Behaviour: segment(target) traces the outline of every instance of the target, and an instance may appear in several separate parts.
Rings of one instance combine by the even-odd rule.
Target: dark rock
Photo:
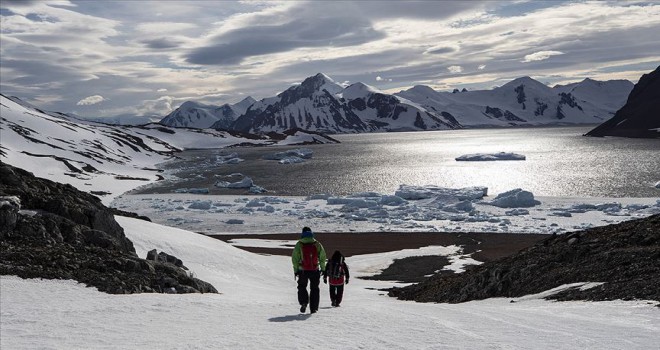
[[[625,105],[611,118],[587,133],[586,136],[595,136],[599,137],[606,136],[632,137],[639,138],[660,138],[660,65],[652,72],[642,76],[631,92]]]
[[[461,274],[433,276],[418,284],[389,290],[389,295],[400,299],[424,302],[447,302],[452,303],[496,297],[516,297],[543,292],[561,285],[580,282],[604,282],[599,287],[583,290],[576,288],[559,293],[549,298],[560,300],[660,300],[660,214],[643,219],[633,220],[614,225],[603,226],[565,235],[553,235],[536,245],[509,257],[475,266]]]
[[[189,275],[180,259],[166,253],[161,261],[155,261],[158,255],[153,251],[153,260],[138,259],[131,241],[125,236],[122,228],[114,219],[113,211],[103,206],[98,198],[69,186],[38,178],[23,170],[0,163],[0,251],[0,275],[15,275],[25,278],[72,279],[107,293],[117,294],[172,291],[179,293],[189,292],[218,293],[214,287]]]
[[[156,249],[150,250],[147,254],[146,260],[151,260],[156,261],[157,259],[158,253]]]

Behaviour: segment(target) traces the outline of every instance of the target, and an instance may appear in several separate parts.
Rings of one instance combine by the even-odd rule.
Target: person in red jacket
[[[349,283],[350,273],[344,258],[340,251],[336,250],[326,265],[323,280],[326,285],[329,278],[329,291],[332,307],[339,307],[343,297],[344,285]]]
[[[320,296],[319,287],[321,271],[325,271],[326,265],[326,253],[320,242],[315,239],[312,230],[308,227],[303,227],[301,237],[295,246],[292,256],[292,261],[294,273],[294,278],[298,278],[298,299],[300,306],[300,312],[304,313],[309,302],[311,313],[316,313],[318,309]],[[309,294],[307,291],[307,286],[309,282],[310,288]]]

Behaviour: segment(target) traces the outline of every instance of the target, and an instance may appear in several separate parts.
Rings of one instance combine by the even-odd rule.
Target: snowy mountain
[[[586,134],[588,136],[612,136],[631,137],[654,138],[660,138],[660,66],[653,71],[653,72],[643,75],[633,89],[624,106],[616,112],[615,116],[597,127]]]
[[[430,113],[422,107],[403,98],[388,94],[361,83],[346,86],[337,83],[323,73],[305,79],[300,85],[293,86],[274,97],[263,99],[255,103],[231,126],[237,131],[260,133],[298,128],[329,133],[347,133],[385,131],[423,130],[449,129],[459,126],[453,120]]]
[[[464,127],[477,127],[527,125],[533,126],[565,124],[590,124],[599,123],[611,117],[617,109],[625,103],[625,98],[632,88],[632,83],[624,80],[602,82],[586,79],[580,82],[563,86],[549,87],[529,77],[523,77],[491,90],[466,91],[453,93],[436,91],[426,86],[416,86],[408,90],[402,91],[395,95],[408,99],[437,114],[450,114]]]
[[[140,126],[116,126],[80,120],[61,113],[47,113],[17,98],[0,95],[0,132],[2,136],[0,147],[0,158],[3,162],[29,171],[40,177],[70,184],[79,189],[100,195],[117,195],[139,186],[162,178],[155,166],[171,158],[175,153],[188,148],[220,148],[237,145],[295,144],[337,142],[319,135],[296,130],[285,134],[259,135],[238,135],[225,131],[173,128],[157,124],[148,124]]]
[[[234,105],[226,104],[220,106],[208,105],[191,101],[185,102],[175,110],[158,122],[163,125],[176,127],[227,129],[235,120],[238,116],[242,115],[255,100],[251,97],[247,97]]]

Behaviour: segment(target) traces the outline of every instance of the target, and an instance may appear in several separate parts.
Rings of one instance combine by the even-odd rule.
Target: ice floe
[[[489,161],[512,160],[524,160],[527,158],[523,155],[514,153],[504,152],[500,152],[498,153],[484,153],[468,154],[460,156],[454,159],[457,161]]]
[[[156,222],[161,222],[198,232],[211,233],[224,232],[267,233],[298,232],[301,226],[311,226],[317,232],[403,232],[407,231],[442,232],[501,232],[524,233],[558,233],[578,230],[660,213],[660,198],[579,198],[545,197],[535,198],[532,192],[516,189],[502,193],[491,200],[487,196],[487,187],[475,187],[455,189],[434,186],[417,186],[401,185],[394,195],[374,192],[363,192],[342,196],[327,194],[317,194],[304,197],[283,196],[219,195],[181,193],[119,196],[113,203],[115,207],[148,216]]]

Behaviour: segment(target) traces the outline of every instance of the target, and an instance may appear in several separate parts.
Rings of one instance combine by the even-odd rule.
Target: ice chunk
[[[460,200],[469,200],[480,199],[487,195],[487,187],[470,187],[458,189],[444,188],[430,185],[428,186],[422,186],[400,185],[398,190],[395,193],[395,195],[407,200],[414,200],[425,199],[443,196],[444,197],[454,197]]]
[[[307,197],[306,200],[326,200],[332,196],[333,195],[327,194],[314,194]]]
[[[211,209],[212,205],[212,201],[195,201],[189,205],[188,208],[190,209],[207,210]]]
[[[267,192],[268,191],[264,188],[259,186],[254,185],[250,187],[249,192],[253,194],[258,194]]]
[[[271,160],[282,160],[286,158],[292,157],[296,157],[304,159],[311,159],[313,154],[313,150],[306,148],[301,148],[299,149],[295,149],[276,153],[263,156],[264,159]]]
[[[379,203],[380,205],[395,206],[399,206],[404,204],[408,202],[404,199],[398,196],[394,195],[385,195],[380,198]]]
[[[225,221],[226,224],[244,224],[244,220],[238,219],[230,219]]]
[[[526,209],[524,209],[516,208],[516,209],[505,211],[505,215],[509,216],[513,216],[528,215],[529,213],[530,212]]]
[[[510,160],[526,160],[526,156],[514,153],[502,152],[498,153],[486,153],[468,154],[460,156],[454,159],[457,161],[487,161]]]
[[[209,189],[207,188],[190,188],[189,190],[188,188],[188,193],[201,194],[207,194],[209,193]]]
[[[655,183],[654,187],[660,189],[660,181],[659,181]]]
[[[528,207],[532,207],[541,203],[534,199],[533,193],[518,188],[500,194],[492,201],[486,203],[499,207],[504,208],[513,208]]]
[[[246,176],[240,181],[231,183],[226,181],[217,181],[215,184],[216,187],[231,188],[249,188],[253,186],[253,182],[251,178]]]
[[[295,156],[290,156],[292,157],[287,157],[280,160],[279,161],[278,163],[281,164],[293,164],[305,162],[306,161],[302,158]]]
[[[362,198],[350,198],[336,197],[332,197],[327,199],[327,205],[343,205],[347,207],[360,208],[368,208],[377,206],[379,204],[373,200],[366,200]]]

